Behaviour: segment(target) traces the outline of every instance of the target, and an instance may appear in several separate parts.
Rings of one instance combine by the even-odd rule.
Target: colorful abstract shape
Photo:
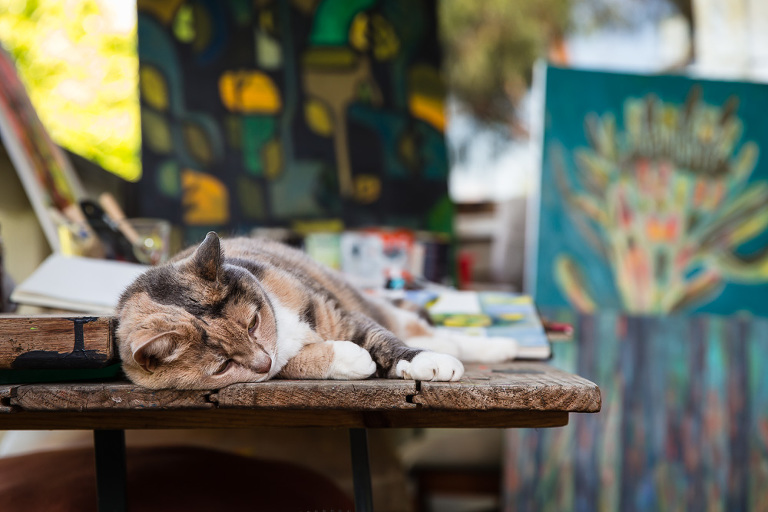
[[[275,114],[280,110],[282,102],[280,93],[272,79],[267,74],[256,71],[231,71],[226,73],[219,79],[219,90],[222,103],[229,111],[251,114]]]
[[[229,220],[229,192],[225,185],[214,176],[204,173],[188,169],[184,169],[181,173],[183,220],[185,224],[192,226],[225,225]]]

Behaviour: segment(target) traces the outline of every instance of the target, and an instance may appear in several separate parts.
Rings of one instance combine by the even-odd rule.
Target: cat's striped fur
[[[272,377],[352,379],[365,378],[375,373],[380,376],[426,380],[458,380],[463,374],[463,365],[453,356],[410,347],[400,340],[411,338],[429,340],[432,335],[431,327],[416,314],[364,295],[345,281],[341,274],[319,265],[299,251],[271,241],[245,238],[221,239],[211,231],[199,247],[186,250],[165,265],[149,269],[122,294],[117,311],[119,322],[117,336],[125,374],[136,383],[153,388],[213,389],[237,382],[258,382]]]

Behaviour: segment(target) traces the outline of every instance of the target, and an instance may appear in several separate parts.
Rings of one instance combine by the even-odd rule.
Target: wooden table
[[[100,510],[124,510],[125,492],[125,429],[283,427],[350,427],[356,510],[372,510],[366,429],[394,427],[525,428],[557,427],[567,425],[570,412],[599,412],[601,405],[600,391],[594,383],[539,362],[512,362],[498,365],[467,365],[465,376],[455,383],[381,379],[354,381],[299,381],[275,380],[261,383],[239,384],[212,391],[149,390],[125,381],[0,385],[0,430],[49,429],[94,429]],[[110,319],[87,320],[59,318],[42,320],[0,321],[0,345],[19,344],[20,334],[38,336],[49,328],[71,353],[57,349],[62,356],[89,351],[107,336],[107,352],[112,353]]]

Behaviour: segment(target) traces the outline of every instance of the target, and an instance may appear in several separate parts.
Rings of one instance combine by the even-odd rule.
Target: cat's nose
[[[266,353],[263,348],[259,346],[258,349],[254,354],[254,356],[251,362],[251,367],[255,372],[260,373],[267,373],[271,369],[272,361],[271,357]]]

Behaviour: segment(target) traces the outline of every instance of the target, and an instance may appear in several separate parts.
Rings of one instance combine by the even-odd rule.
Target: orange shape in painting
[[[445,132],[446,120],[444,99],[446,95],[445,85],[440,74],[437,69],[424,65],[416,65],[410,69],[408,74],[409,108],[411,115],[428,123],[441,132]]]
[[[444,104],[442,101],[416,93],[411,95],[409,99],[409,107],[411,115],[430,124],[441,132],[445,132],[446,119]]]
[[[185,225],[207,225],[226,224],[229,219],[229,192],[222,182],[213,176],[205,173],[184,169],[181,174],[183,218]]]
[[[219,90],[221,99],[225,107],[232,112],[267,114],[276,114],[281,108],[281,97],[278,89],[270,77],[264,73],[257,71],[228,71],[222,75],[219,81]]]

